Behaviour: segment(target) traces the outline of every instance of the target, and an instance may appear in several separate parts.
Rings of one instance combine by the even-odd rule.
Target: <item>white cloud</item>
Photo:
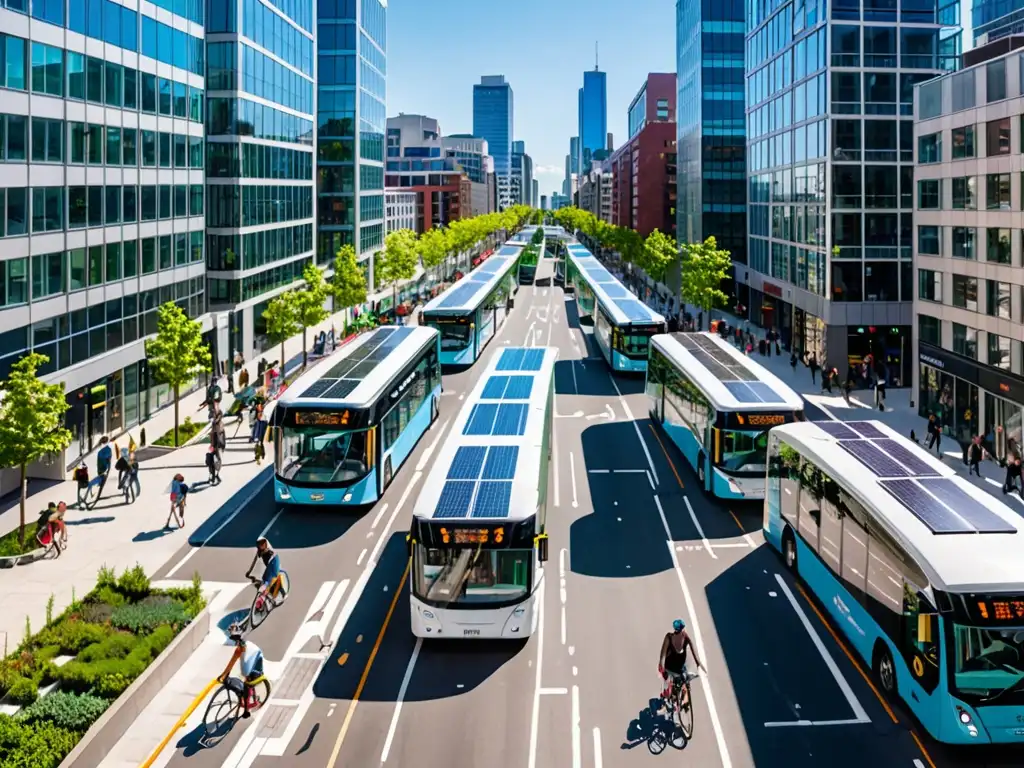
[[[535,167],[534,171],[536,175],[552,175],[560,177],[564,175],[564,168],[552,165],[539,165]]]

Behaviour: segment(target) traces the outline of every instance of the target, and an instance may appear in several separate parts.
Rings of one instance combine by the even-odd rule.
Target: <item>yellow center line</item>
[[[926,761],[931,768],[936,768],[935,764],[929,754],[921,740],[913,729],[911,729],[910,733]]]
[[[649,424],[649,426],[663,453],[681,489],[685,488],[684,484],[669,455],[665,447],[653,425]]]
[[[400,596],[410,572],[411,560],[409,560],[398,586],[395,591],[390,605],[355,692],[328,762],[326,768],[333,768],[336,764],[343,743],[352,720],[361,695],[365,687],[367,680]]]
[[[732,517],[734,521],[743,533],[745,534],[746,532],[743,526],[733,510],[729,509],[729,513]]]

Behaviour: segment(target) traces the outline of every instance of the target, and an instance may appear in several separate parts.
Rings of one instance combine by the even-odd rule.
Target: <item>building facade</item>
[[[0,13],[5,59],[3,74],[3,174],[0,239],[0,381],[7,377],[14,362],[32,350],[49,358],[39,372],[47,381],[64,383],[70,408],[65,419],[74,439],[65,456],[68,461],[90,450],[103,434],[119,433],[143,420],[172,399],[168,388],[151,380],[143,343],[156,332],[158,306],[173,300],[208,330],[203,231],[205,226],[204,154],[205,78],[203,2],[176,6],[185,16],[149,7],[141,11],[111,2],[91,14],[80,0],[70,4],[33,2],[31,16],[9,1]],[[57,480],[64,477],[64,466],[53,465]]]
[[[889,384],[910,382],[913,314],[913,86],[957,65],[959,49],[958,6],[873,10],[869,19],[861,20],[860,11],[833,5],[788,2],[775,5],[758,2],[749,15],[746,40],[747,59],[759,65],[747,71],[748,264],[736,266],[738,304],[748,307],[752,321],[779,330],[785,347],[811,353],[837,367],[841,374],[868,355],[888,366]],[[736,67],[742,66],[743,53],[735,52]]]
[[[613,163],[609,160],[593,164],[590,172],[584,176],[579,192],[580,200],[580,208],[589,212],[597,218],[613,224],[613,198],[614,182]]]
[[[485,183],[488,166],[493,173],[493,160],[490,156],[486,139],[479,138],[466,134],[457,134],[448,136],[442,138],[442,145],[448,157],[453,157],[467,177],[474,183]]]
[[[271,345],[263,313],[273,297],[301,282],[303,269],[314,260],[314,31],[312,0],[304,0],[288,7],[295,17],[280,13],[255,0],[247,0],[234,9],[212,4],[206,40],[208,82],[206,263],[208,297],[218,340],[215,350],[223,368],[236,349],[248,360]]]
[[[502,75],[481,76],[481,82],[473,87],[473,136],[487,140],[490,153],[494,160],[499,209],[503,210],[512,204],[511,190],[512,144],[514,117],[514,102],[512,88]]]
[[[511,196],[513,204],[517,204],[533,206],[532,197],[534,185],[533,164],[532,158],[525,152],[525,141],[514,141],[512,145],[512,161]]]
[[[386,105],[387,0],[338,0],[317,5],[317,66],[315,75],[317,91],[317,170],[318,182],[316,258],[318,263],[329,267],[341,245],[352,244],[367,269],[369,284],[373,285],[373,254],[382,248],[385,232],[384,176]]]
[[[414,190],[385,188],[385,211],[386,235],[405,228],[417,232],[417,214],[418,196]]]
[[[584,72],[583,87],[578,90],[578,124],[579,128],[577,169],[576,173],[581,175],[587,172],[594,158],[594,154],[602,150],[607,150],[607,84],[606,73],[600,71],[596,68],[591,71]]]
[[[1024,32],[1024,0],[974,0],[972,7],[972,22],[974,46],[984,45],[995,40]]]
[[[1022,125],[1024,110],[1021,79],[1024,57],[1016,50],[915,88],[916,195],[914,204],[916,285],[913,307],[917,336],[913,383],[921,416],[936,415],[945,432],[963,443],[980,434],[991,455],[1004,459],[1011,439],[1021,451],[1024,410],[1024,236],[1018,225],[1024,203]],[[1024,38],[1010,38],[1022,45]]]

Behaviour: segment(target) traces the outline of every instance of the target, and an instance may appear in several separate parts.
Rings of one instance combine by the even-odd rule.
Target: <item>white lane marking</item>
[[[796,600],[793,594],[783,578],[778,574],[774,574],[777,582],[793,608],[823,660],[846,698],[857,720],[867,722],[871,722],[869,717],[850,686],[810,622],[806,614]]]
[[[559,571],[561,611],[561,642],[563,646],[567,644],[567,620],[566,615],[567,593],[566,568],[566,561],[567,549],[561,548],[559,554]]]
[[[619,399],[627,420],[631,422],[633,426],[641,445],[656,485],[660,486],[660,480],[654,465],[652,457],[642,434],[637,423],[632,414],[625,399],[622,395],[612,374],[609,371],[608,375],[618,395]]]
[[[389,505],[386,501],[381,507],[377,513],[371,525],[372,530],[376,528],[382,517],[389,507]]]
[[[704,650],[707,646],[703,643],[694,604],[674,548],[671,533],[658,495],[655,493],[654,497],[667,538],[666,543],[682,590],[688,613],[693,629],[693,638],[696,642],[697,646]],[[711,722],[714,732],[723,768],[731,768],[731,762],[726,741],[714,700],[712,688],[706,674],[700,680],[708,683],[701,686],[705,694]],[[708,662],[705,649],[705,663]]]
[[[283,506],[273,517],[268,523],[258,536],[257,539],[267,536],[273,525],[282,514],[284,513],[285,509]]]
[[[335,581],[327,581],[322,583],[307,612],[305,617],[304,622],[308,622],[310,618],[323,608],[336,585]]]
[[[592,474],[608,474],[613,470],[605,469],[592,469],[587,471]]]
[[[576,372],[576,360],[571,360],[571,366],[573,378],[574,386],[574,394],[579,395],[577,379]]]
[[[237,509],[218,525],[210,535],[206,537],[201,545],[194,548],[188,553],[166,574],[165,578],[170,578],[200,549],[206,545],[206,543],[212,540],[231,522],[240,514],[257,495],[262,491],[265,486],[271,482],[272,473],[269,473],[265,482],[259,484],[248,497],[239,504]]]
[[[687,496],[684,495],[684,502],[692,522],[697,530],[705,549],[706,549],[713,559],[718,559],[714,551],[705,535],[701,525],[700,524],[689,501]]]
[[[540,689],[540,695],[564,695],[568,693],[568,689],[563,687],[559,688],[546,688]]]
[[[602,754],[600,729],[594,726],[593,731],[594,753],[594,762],[595,768],[603,768],[603,758]]]
[[[572,762],[573,768],[582,768],[581,745],[580,713],[579,696],[579,688],[575,684],[572,688],[572,709],[571,713],[572,721],[571,727],[572,739]]]
[[[578,418],[583,417],[584,413],[582,410],[578,410],[571,414],[555,414],[555,418]]]
[[[578,508],[577,486],[575,474],[574,454],[570,451],[569,455],[570,461],[570,469],[572,484],[572,491],[573,495],[572,508]]]
[[[915,768],[925,768],[924,764],[923,763],[920,759],[914,759],[913,762],[915,766]]]
[[[463,393],[464,394],[460,394],[458,399],[459,399],[460,402],[464,400],[465,398],[465,394]]]
[[[418,638],[415,645],[399,690],[394,712],[387,734],[386,740],[381,755],[381,764],[386,762],[393,742],[404,700],[422,644],[423,638]]]
[[[545,581],[541,580],[537,599],[538,611],[538,640],[535,679],[535,689],[531,719],[529,746],[528,768],[536,768],[539,727],[539,713],[540,707],[542,663],[544,643],[544,597]]]
[[[519,346],[526,347],[530,346],[529,342],[533,339],[534,334],[534,330],[536,323],[532,322],[528,328],[522,344]]]
[[[832,726],[847,725],[857,725],[870,723],[870,720],[847,719],[845,720],[815,721],[804,720],[775,722],[768,722],[763,725],[767,728],[788,727]]]
[[[357,560],[357,567],[361,566],[366,555],[367,555],[368,549],[364,548],[360,554]]]
[[[740,542],[726,543],[717,543],[710,545],[713,549],[726,548],[740,548],[747,549],[751,546],[745,541]]]
[[[430,459],[439,442],[442,438],[449,423],[450,419],[446,419],[441,426],[436,436],[427,448],[416,467],[416,471],[423,471]]]
[[[652,490],[653,491],[657,490],[655,485],[654,480],[649,470],[645,470],[646,475]]]

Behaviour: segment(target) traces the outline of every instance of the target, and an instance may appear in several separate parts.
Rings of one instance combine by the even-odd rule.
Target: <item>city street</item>
[[[658,756],[679,766],[896,766],[932,768],[955,765],[1019,766],[1020,755],[957,753],[933,745],[903,709],[885,702],[760,534],[762,505],[724,505],[702,494],[688,465],[648,420],[642,379],[613,377],[560,287],[549,286],[553,264],[542,260],[536,286],[521,288],[514,311],[483,357],[506,345],[558,347],[556,413],[548,520],[551,557],[545,568],[539,631],[526,642],[419,641],[411,634],[405,537],[416,492],[481,366],[445,378],[441,413],[380,503],[366,513],[279,510],[270,484],[200,549],[183,547],[154,578],[186,579],[196,569],[207,582],[242,583],[260,532],[270,537],[293,586],[287,602],[250,636],[266,654],[275,692],[270,704],[210,748],[202,745],[201,705],[155,765],[239,768],[390,765],[567,768],[642,765]],[[656,670],[660,645],[674,618],[684,618],[708,671],[693,683],[695,732],[688,744],[656,707],[660,683]],[[229,606],[240,615],[251,603],[253,592],[245,588]],[[318,634],[335,642],[321,652]],[[827,417],[809,405],[809,418]],[[249,449],[241,440],[228,451]]]

